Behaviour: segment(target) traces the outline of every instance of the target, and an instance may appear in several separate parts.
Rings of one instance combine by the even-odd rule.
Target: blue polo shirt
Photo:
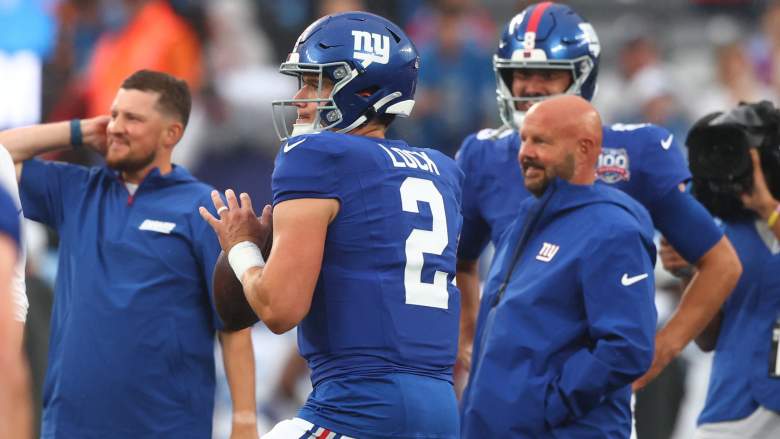
[[[164,176],[156,168],[141,182],[134,196],[130,196],[123,182],[108,168],[88,168],[67,164],[33,160],[25,162],[19,189],[25,216],[54,228],[60,236],[59,261],[51,326],[49,361],[44,389],[42,438],[152,438],[169,437],[210,438],[214,395],[214,337],[219,325],[210,292],[211,273],[220,249],[216,236],[196,210],[200,205],[213,209],[209,186],[195,180],[185,169],[177,166]]]
[[[773,326],[780,316],[780,255],[773,255],[759,234],[753,220],[726,222],[725,232],[732,243],[743,267],[743,272],[736,287],[722,307],[723,315],[714,355],[706,401],[698,420],[700,424],[739,420],[751,415],[759,406],[780,412],[780,378],[769,377],[770,363],[775,355],[772,351]]]

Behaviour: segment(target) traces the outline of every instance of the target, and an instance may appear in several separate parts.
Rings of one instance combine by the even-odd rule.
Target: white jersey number
[[[405,251],[406,257],[406,263],[404,277],[404,283],[406,294],[406,304],[425,306],[444,309],[448,308],[447,272],[435,271],[433,283],[422,282],[421,278],[424,261],[423,253],[441,255],[447,247],[448,241],[448,231],[443,198],[431,180],[412,177],[407,177],[400,187],[400,192],[403,212],[419,213],[418,202],[424,202],[429,204],[432,216],[432,230],[413,229],[406,241]]]

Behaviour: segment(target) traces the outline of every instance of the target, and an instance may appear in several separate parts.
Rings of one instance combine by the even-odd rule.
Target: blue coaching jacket
[[[578,186],[556,179],[540,198],[529,198],[521,206],[520,215],[502,236],[481,303],[493,306],[478,319],[471,378],[463,400],[462,436],[466,438],[504,437],[523,438],[628,438],[630,433],[630,384],[650,367],[653,354],[656,318],[653,275],[655,252],[652,223],[646,210],[624,193],[606,186]]]

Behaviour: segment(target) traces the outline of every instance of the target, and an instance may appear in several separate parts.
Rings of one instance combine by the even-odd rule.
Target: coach
[[[17,164],[22,204],[26,217],[49,225],[59,233],[60,243],[48,367],[44,390],[42,438],[210,438],[214,397],[214,337],[221,324],[215,314],[210,293],[211,272],[220,250],[217,239],[197,212],[197,206],[210,204],[210,187],[194,179],[184,168],[171,164],[171,154],[186,128],[190,110],[190,95],[186,83],[163,73],[140,70],[126,79],[118,91],[108,117],[19,128],[0,133],[0,142],[6,146]],[[254,363],[249,332],[220,333],[234,410],[233,437],[255,437]],[[84,142],[105,156],[107,166],[91,168],[30,159],[39,153],[80,146]]]
[[[631,430],[630,384],[648,369],[652,361],[656,319],[654,304],[653,266],[655,257],[650,216],[639,204],[618,190],[594,185],[596,164],[601,148],[601,123],[599,115],[587,101],[571,95],[542,101],[528,112],[521,131],[522,144],[519,156],[526,187],[534,196],[523,203],[518,217],[502,238],[485,290],[492,308],[477,325],[472,373],[463,401],[462,435],[466,438],[504,437],[525,438],[628,438]]]

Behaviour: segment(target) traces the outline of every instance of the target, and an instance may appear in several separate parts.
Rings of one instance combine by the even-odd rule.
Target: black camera
[[[728,112],[716,112],[705,116],[695,123],[688,135],[686,142],[689,153],[689,165],[692,175],[692,193],[714,216],[727,220],[733,220],[755,217],[754,213],[743,206],[739,195],[751,191],[753,187],[753,166],[749,151],[752,147],[758,149],[761,164],[769,190],[775,198],[780,199],[780,112],[770,101],[762,101],[758,103],[743,103]]]

